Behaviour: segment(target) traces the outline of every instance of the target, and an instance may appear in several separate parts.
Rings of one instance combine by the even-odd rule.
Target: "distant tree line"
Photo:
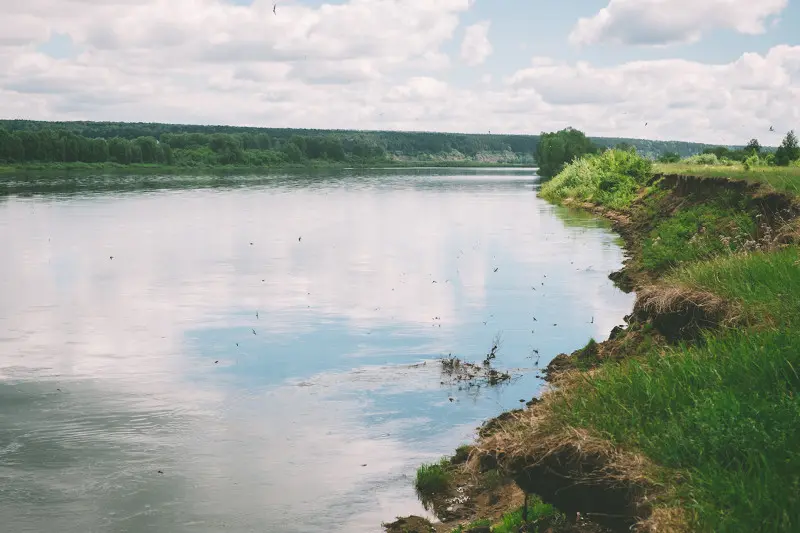
[[[0,120],[0,162],[13,163],[44,162],[83,162],[148,163],[187,166],[210,165],[274,165],[318,160],[378,162],[397,157],[421,158],[443,154],[472,159],[483,153],[506,153],[522,159],[564,149],[564,157],[571,157],[572,143],[579,142],[598,150],[618,146],[631,146],[644,156],[655,158],[666,152],[675,152],[682,158],[699,153],[709,146],[695,143],[633,139],[577,137],[563,145],[557,138],[535,135],[471,134],[416,132],[329,130],[109,122],[51,122],[20,120]],[[538,147],[542,138],[550,146],[542,152]]]
[[[520,135],[479,135],[419,132],[367,132],[336,130],[312,130],[159,124],[154,123],[47,122],[18,120],[0,120],[0,162],[80,162],[155,163],[186,165],[264,165],[284,163],[299,163],[310,160],[349,161],[381,161],[393,156],[418,157],[423,155],[456,153],[470,159],[481,153],[501,152],[532,156],[537,137]],[[64,151],[59,148],[62,141],[71,146]],[[96,148],[91,154],[85,147],[90,145]],[[55,148],[42,150],[40,146],[51,147],[55,143]]]
[[[340,162],[353,159],[386,159],[386,149],[368,139],[353,136],[345,138],[333,135],[317,136],[294,135],[283,142],[275,140],[265,133],[163,133],[157,138],[152,136],[92,138],[63,129],[21,129],[11,132],[0,126],[0,162],[13,163],[84,163],[155,164],[193,166],[204,165],[265,165],[285,163],[301,163],[307,160],[326,160]]]

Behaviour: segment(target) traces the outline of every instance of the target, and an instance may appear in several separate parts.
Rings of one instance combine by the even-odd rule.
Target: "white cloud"
[[[461,47],[461,57],[469,66],[476,66],[482,64],[491,55],[493,48],[491,43],[488,38],[488,32],[490,28],[490,21],[482,21],[466,28],[464,38]]]
[[[297,127],[537,133],[571,125],[595,134],[683,139],[710,142],[743,142],[774,125],[779,132],[800,127],[800,47],[778,46],[764,54],[745,54],[733,63],[712,65],[684,60],[641,61],[600,68],[587,63],[566,63],[540,56],[502,82],[496,72],[456,85],[450,81],[448,49],[471,0],[412,1],[356,0],[314,8],[287,2],[273,15],[271,2],[257,0],[250,6],[237,6],[217,0],[146,0],[139,2],[116,0],[111,4],[90,0],[30,0],[12,5],[0,20],[0,35],[14,36],[0,42],[0,117],[78,120],[122,120]],[[35,51],[54,32],[70,35],[80,53],[75,57],[57,60]],[[485,35],[488,20],[466,30]],[[465,56],[476,63],[482,54],[473,52]]]
[[[698,41],[704,33],[720,28],[732,29],[743,34],[764,33],[767,20],[780,14],[789,5],[787,0],[611,0],[609,4],[592,17],[579,20],[569,37],[573,44],[611,43],[641,45],[665,45]]]
[[[778,139],[769,137],[768,130],[771,124],[780,132],[797,127],[800,119],[800,47],[777,46],[763,56],[750,53],[729,64],[712,65],[684,60],[635,61],[612,67],[594,67],[585,63],[569,64],[535,58],[531,67],[517,72],[506,80],[508,89],[513,95],[528,91],[531,108],[539,108],[546,116],[561,117],[564,124],[572,124],[598,135],[704,140],[708,142],[742,142],[755,135],[763,137],[762,141],[774,144]]]

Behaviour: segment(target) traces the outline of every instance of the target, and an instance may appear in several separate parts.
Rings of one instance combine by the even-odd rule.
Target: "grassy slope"
[[[644,455],[659,466],[658,481],[666,484],[665,506],[683,508],[693,530],[721,532],[758,531],[800,531],[800,265],[797,245],[745,253],[728,247],[701,247],[696,238],[709,223],[714,228],[709,238],[719,242],[719,234],[727,227],[735,234],[744,225],[753,228],[757,222],[756,214],[711,203],[679,209],[675,215],[660,222],[643,241],[644,251],[661,234],[669,235],[670,242],[658,241],[667,250],[659,256],[683,259],[664,263],[641,261],[642,249],[633,251],[645,268],[657,268],[664,286],[711,291],[737,306],[743,313],[738,327],[708,332],[701,342],[665,347],[656,345],[639,357],[601,366],[589,379],[573,379],[569,387],[548,397],[547,419],[556,427],[585,428],[626,450]],[[779,190],[794,190],[793,181],[800,176],[795,169],[765,169],[757,173],[734,173],[734,177],[766,182]],[[716,176],[726,172],[716,166],[702,171],[671,166],[655,169],[662,172]],[[544,187],[541,194],[554,200],[564,200],[564,180]],[[570,192],[581,191],[581,200],[599,200],[596,187],[572,183]],[[604,203],[620,207],[613,199]],[[697,248],[703,253],[686,253]],[[646,209],[646,200],[637,208]]]
[[[717,177],[742,180],[765,184],[779,191],[794,193],[800,192],[800,167],[757,167],[746,171],[741,164],[728,166],[723,165],[715,166],[678,164],[659,164],[655,165],[655,171],[664,174],[676,174],[706,177]]]

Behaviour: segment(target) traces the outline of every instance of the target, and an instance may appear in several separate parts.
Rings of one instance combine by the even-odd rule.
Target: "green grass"
[[[627,449],[639,450],[659,465],[684,474],[684,482],[673,485],[674,502],[690,511],[698,531],[729,532],[752,531],[800,531],[800,297],[800,254],[795,246],[778,252],[728,256],[679,268],[667,277],[667,284],[681,284],[713,292],[739,302],[754,319],[754,328],[725,330],[707,336],[702,344],[655,350],[641,358],[603,366],[592,379],[581,382],[565,396],[557,398],[552,405],[554,415],[561,423],[576,427],[591,427]]]
[[[656,164],[654,168],[655,173],[668,174],[678,174],[705,177],[718,177],[742,180],[766,184],[779,191],[795,193],[800,192],[800,167],[793,166],[787,167],[754,167],[746,171],[741,164],[712,166],[700,165],[689,165],[678,163],[674,164]]]
[[[744,197],[723,191],[704,199],[689,196],[674,214],[666,191],[653,190],[632,208],[636,220],[657,221],[637,252],[637,266],[661,276],[664,285],[712,292],[736,304],[744,321],[737,327],[708,332],[699,342],[668,347],[650,343],[624,361],[602,364],[597,372],[552,396],[547,405],[555,426],[589,428],[627,450],[643,454],[659,467],[652,475],[667,488],[666,504],[686,509],[696,531],[722,533],[752,531],[773,532],[800,531],[800,252],[797,246],[771,251],[756,251],[757,213],[748,210]],[[658,173],[739,179],[766,184],[781,192],[800,192],[800,167],[758,167],[661,164],[653,169]],[[570,169],[542,188],[543,196],[558,203],[568,197],[610,205],[624,205],[628,194],[618,195],[612,203],[600,200],[597,173],[587,161],[574,163]]]
[[[528,524],[534,524],[540,521],[548,519],[550,523],[563,521],[563,516],[558,514],[553,506],[545,503],[534,497],[530,497],[528,505]],[[498,524],[493,527],[492,533],[518,533],[520,529],[524,524],[523,519],[523,510],[521,508],[511,512],[507,513],[503,516]],[[531,533],[539,533],[547,529],[535,526],[528,530]]]
[[[619,365],[608,365],[594,378],[571,392],[569,402],[555,402],[554,408],[563,423],[579,427],[592,427],[620,445],[639,450],[662,466],[684,472],[686,480],[674,488],[676,501],[691,512],[698,530],[720,533],[746,531],[800,531],[800,373],[800,331],[741,332],[732,331],[723,335],[708,338],[704,346],[674,348],[664,354],[652,353],[643,360],[629,360]]]
[[[543,198],[556,202],[560,202],[568,198],[596,203],[617,210],[627,209],[635,198],[640,188],[646,184],[652,174],[652,162],[632,152],[620,150],[610,150],[597,155],[585,156],[567,165],[563,171],[542,186],[540,194]]]
[[[543,533],[548,527],[565,522],[565,517],[557,512],[552,505],[546,504],[534,496],[530,496],[528,506],[528,524],[532,525],[527,531],[530,533]],[[523,525],[523,509],[519,508],[502,516],[498,523],[493,525],[492,521],[488,519],[477,520],[467,525],[461,525],[451,531],[451,533],[464,533],[473,528],[492,526],[492,533],[518,533]],[[546,520],[548,525],[544,526],[540,523]]]
[[[710,261],[687,265],[672,272],[666,280],[668,284],[682,284],[690,287],[715,293],[727,299],[738,302],[755,325],[764,324],[768,319],[771,324],[784,327],[800,326],[800,253],[797,247],[792,246],[776,252],[758,252],[742,255],[720,257]]]
[[[735,252],[754,240],[757,228],[755,218],[740,206],[732,207],[718,201],[693,206],[679,210],[675,215],[660,222],[643,242],[641,256],[642,266],[653,272],[661,272],[680,263],[705,259],[719,254]]]
[[[414,486],[418,494],[423,501],[427,501],[434,497],[447,491],[451,483],[451,464],[449,458],[444,458],[436,463],[423,464],[417,470]]]

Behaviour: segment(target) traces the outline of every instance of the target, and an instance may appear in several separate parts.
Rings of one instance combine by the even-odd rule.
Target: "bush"
[[[676,163],[680,162],[680,155],[674,152],[666,152],[658,157],[658,162],[663,163]]]
[[[687,164],[706,165],[719,165],[720,161],[716,154],[710,153],[705,154],[700,154],[689,157],[683,160],[683,163]]]
[[[743,162],[743,166],[745,170],[751,170],[751,169],[762,165],[762,162],[758,155],[751,155]]]
[[[542,186],[541,193],[542,197],[554,201],[562,201],[567,198],[593,202],[619,210],[627,208],[632,203],[641,187],[645,185],[652,175],[652,162],[630,151],[609,150],[598,155],[586,156],[566,166],[560,174]]]

